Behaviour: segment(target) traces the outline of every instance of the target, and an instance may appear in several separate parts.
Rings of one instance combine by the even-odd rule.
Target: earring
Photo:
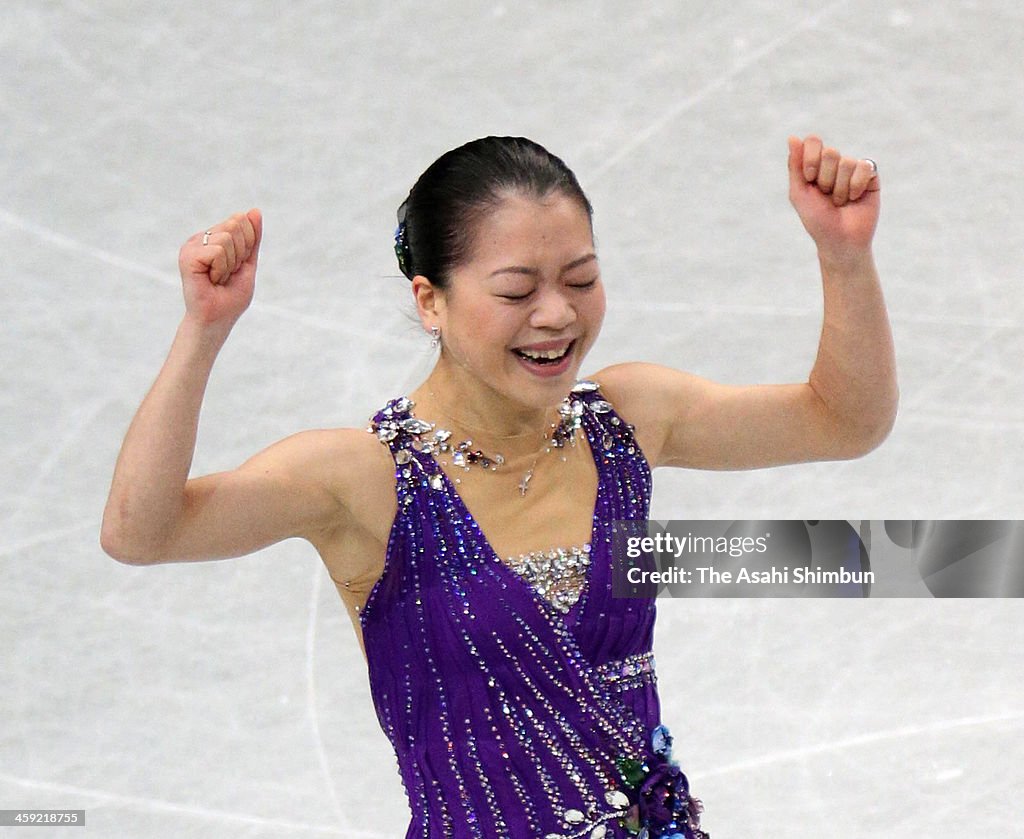
[[[436,349],[440,344],[440,338],[441,332],[439,327],[435,325],[436,326],[431,327],[430,334],[431,332],[431,348]]]

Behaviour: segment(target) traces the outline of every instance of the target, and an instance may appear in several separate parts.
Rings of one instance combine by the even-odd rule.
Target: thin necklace
[[[525,497],[541,456],[548,453],[554,448],[563,448],[567,445],[576,446],[577,432],[581,426],[583,403],[566,397],[558,407],[559,422],[550,424],[551,436],[546,429],[542,438],[542,443],[529,468],[524,474],[518,485],[520,496]],[[505,457],[499,453],[489,455],[478,449],[474,449],[472,440],[468,439],[454,445],[448,442],[452,435],[450,431],[443,429],[436,429],[436,425],[430,423],[430,430],[434,430],[434,444],[426,451],[451,452],[453,464],[469,471],[474,464],[493,472],[505,464]],[[486,431],[482,428],[456,419],[432,391],[427,391],[434,400],[456,424],[470,430]],[[536,432],[526,432],[513,435],[497,436],[496,440],[509,440],[530,436]],[[561,460],[565,463],[566,457],[563,453]],[[455,483],[462,483],[457,477]]]

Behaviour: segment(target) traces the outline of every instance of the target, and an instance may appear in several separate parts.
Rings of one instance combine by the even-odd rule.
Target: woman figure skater
[[[579,380],[580,366],[599,332],[606,306],[587,198],[565,163],[523,138],[483,138],[446,153],[423,173],[400,208],[394,247],[422,323],[440,354],[426,382],[375,412],[368,429],[308,430],[275,444],[232,471],[189,479],[201,401],[218,351],[252,298],[263,220],[255,208],[192,236],[179,252],[186,310],[164,366],[129,427],[116,467],[102,528],[103,549],[122,562],[141,564],[236,557],[296,535],[312,542],[335,582],[364,651],[376,714],[396,753],[412,816],[406,837],[624,837],[701,839],[700,805],[672,753],[672,737],[660,718],[652,645],[655,608],[653,597],[612,597],[612,522],[647,519],[652,467],[739,469],[861,456],[884,440],[894,420],[897,398],[892,341],[871,247],[879,210],[879,183],[874,162],[844,157],[814,137],[789,139],[789,197],[818,251],[824,291],[824,323],[817,357],[807,383],[737,388],[651,364],[621,363]]]

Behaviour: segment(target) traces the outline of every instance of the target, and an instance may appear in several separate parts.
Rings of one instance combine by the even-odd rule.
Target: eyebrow
[[[533,276],[539,274],[539,271],[535,268],[523,266],[508,266],[492,272],[489,276],[492,277],[505,273],[519,274]],[[590,253],[562,266],[561,273],[564,273],[589,262],[597,260],[596,254]]]

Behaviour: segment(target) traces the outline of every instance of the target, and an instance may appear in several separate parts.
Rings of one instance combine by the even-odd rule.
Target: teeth
[[[517,351],[522,355],[535,360],[547,360],[558,359],[565,355],[568,347],[561,350],[538,351],[521,349]]]

